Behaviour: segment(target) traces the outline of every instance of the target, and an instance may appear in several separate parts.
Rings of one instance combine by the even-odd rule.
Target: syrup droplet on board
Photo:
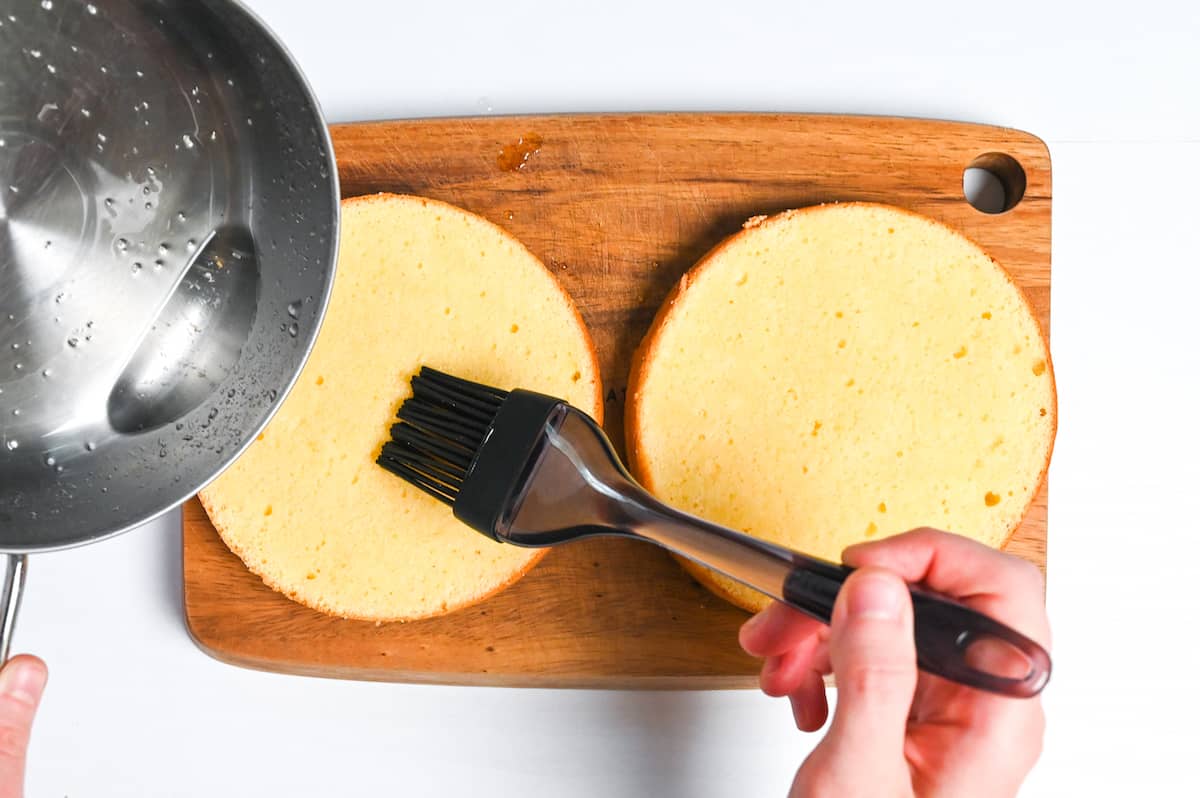
[[[532,156],[538,152],[544,143],[542,137],[534,133],[527,133],[515,142],[502,147],[497,158],[497,166],[503,171],[517,171],[523,169],[527,164]]]

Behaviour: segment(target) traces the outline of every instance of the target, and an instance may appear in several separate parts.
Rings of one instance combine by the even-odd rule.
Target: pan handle
[[[23,554],[5,554],[6,563],[3,587],[0,597],[0,666],[9,659],[11,642],[23,593],[27,566],[27,556]]]

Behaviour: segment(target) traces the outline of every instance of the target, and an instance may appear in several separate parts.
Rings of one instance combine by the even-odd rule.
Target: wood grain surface
[[[344,197],[382,191],[420,194],[456,204],[506,227],[542,259],[573,296],[596,341],[606,393],[605,426],[614,442],[622,442],[623,402],[631,354],[672,285],[698,258],[750,217],[821,202],[859,200],[886,202],[918,211],[964,231],[1009,270],[1026,293],[1047,332],[1050,318],[1051,165],[1045,144],[1035,137],[1012,129],[936,121],[848,116],[665,114],[470,118],[339,125],[332,128]],[[747,615],[699,587],[663,552],[634,542],[596,539],[559,547],[517,585],[473,608],[428,621],[379,625],[326,617],[268,589],[225,548],[195,499],[185,506],[183,528],[184,602],[188,629],[199,646],[213,656],[238,665],[295,673],[358,679],[443,683],[574,687],[717,688],[754,686],[758,664],[738,650],[735,631]],[[983,214],[963,199],[963,169],[972,164],[1010,163],[994,153],[1010,155],[1024,169],[1024,198],[1005,214]],[[1045,568],[1047,495],[1044,487],[1007,549]]]

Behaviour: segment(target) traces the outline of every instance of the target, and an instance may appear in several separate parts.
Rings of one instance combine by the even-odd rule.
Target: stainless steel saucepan
[[[211,480],[257,435],[294,381],[313,344],[331,289],[337,246],[339,194],[331,143],[314,95],[290,56],[261,22],[234,1],[213,0],[0,0],[0,551],[7,556],[6,581],[0,600],[0,661],[6,658],[29,554],[90,543],[132,528],[176,506]]]

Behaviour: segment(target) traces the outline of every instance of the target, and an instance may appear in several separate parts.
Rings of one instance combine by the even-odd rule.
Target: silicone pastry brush
[[[560,399],[523,390],[503,391],[424,367],[412,380],[413,395],[403,403],[377,463],[451,507],[455,516],[473,529],[499,542],[539,548],[594,535],[614,535],[651,542],[717,571],[828,624],[837,594],[852,568],[811,557],[705,521],[665,505],[640,487],[623,467],[606,436],[591,418]],[[1014,697],[1034,697],[1044,688],[1051,671],[1050,657],[1043,647],[1006,625],[949,599],[911,585],[918,664],[923,670],[971,687]],[[985,669],[1002,662],[1001,673]]]

